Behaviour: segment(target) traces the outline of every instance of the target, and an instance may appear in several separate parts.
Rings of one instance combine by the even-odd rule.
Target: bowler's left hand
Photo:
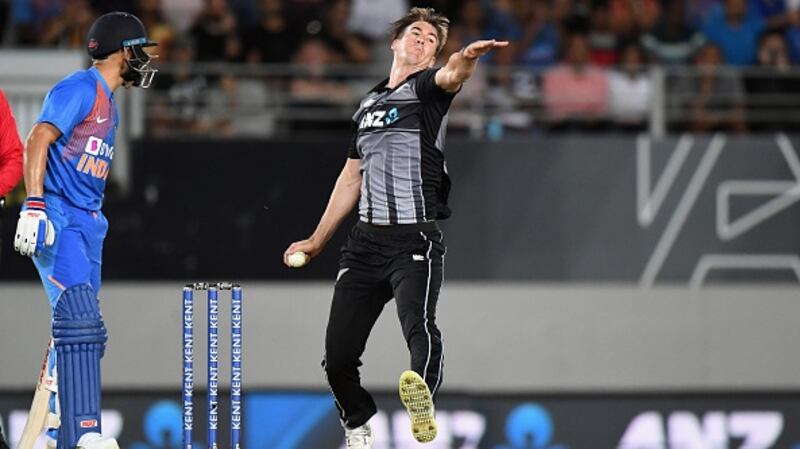
[[[463,56],[469,59],[475,59],[484,55],[495,48],[505,47],[509,45],[509,41],[499,41],[493,39],[489,40],[481,40],[473,42],[463,49],[461,52]]]

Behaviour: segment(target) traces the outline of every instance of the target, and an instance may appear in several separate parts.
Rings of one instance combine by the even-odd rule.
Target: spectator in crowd
[[[485,34],[495,39],[502,39],[515,41],[521,38],[523,33],[522,26],[517,19],[518,16],[512,0],[493,0],[490,2],[482,2],[488,17]]]
[[[294,44],[298,37],[290,29],[288,20],[285,14],[285,0],[260,0],[260,19],[257,25],[244,33],[243,44],[245,55],[245,61],[253,63],[288,63],[295,49]]]
[[[9,22],[10,10],[10,6],[9,2],[2,1],[4,2],[0,2],[0,43],[1,45],[7,32],[7,27]]]
[[[709,41],[714,43],[720,48],[725,62],[730,65],[741,66],[750,65],[756,63],[756,52],[758,38],[765,28],[764,20],[756,14],[747,14],[748,7],[747,0],[723,0],[723,8],[711,14],[704,25],[703,30]]]
[[[745,0],[746,4],[746,14],[749,18],[763,21],[765,28],[773,30],[776,29],[782,29],[798,22],[798,15],[797,8],[800,4],[797,0],[764,0]],[[709,9],[705,16],[706,20],[711,17],[718,14],[724,14],[723,9],[724,2],[717,0]]]
[[[17,45],[30,46],[41,45],[41,37],[48,23],[61,14],[64,8],[64,0],[12,0],[9,2],[1,2],[9,4],[10,10],[10,43]],[[0,34],[0,38],[5,37]]]
[[[466,43],[481,39],[516,40],[522,36],[521,24],[516,19],[520,11],[514,9],[512,3],[508,0],[502,0],[490,2],[485,0],[463,0],[455,19],[451,24],[450,33],[447,44],[453,40]],[[504,55],[497,57],[497,51],[485,56],[486,62],[511,65],[516,63],[516,50],[519,46],[514,47],[511,45],[498,49],[503,51]],[[417,7],[420,2],[414,2]]]
[[[516,63],[535,70],[547,68],[557,62],[560,43],[558,30],[552,21],[550,4],[547,0],[534,0],[525,22],[522,37],[518,42],[513,43],[513,50],[516,54]],[[471,36],[467,42],[482,38],[479,36]]]
[[[190,34],[194,41],[196,52],[196,60],[202,62],[214,62],[233,61],[237,60],[241,52],[241,47],[237,33],[237,24],[236,19],[228,4],[227,0],[205,0],[204,7],[195,19],[194,23],[190,30]]]
[[[268,137],[274,130],[274,113],[267,108],[267,92],[266,85],[258,78],[235,77],[233,74],[227,73],[221,76],[218,82],[210,87],[206,94],[207,103],[203,110],[200,121],[199,132],[220,136]]]
[[[786,30],[786,36],[789,53],[792,64],[800,64],[800,25],[793,25]]]
[[[764,34],[759,41],[758,60],[759,70],[748,74],[745,80],[748,97],[748,118],[751,130],[764,131],[780,131],[795,130],[800,128],[800,119],[797,115],[797,106],[800,102],[800,80],[796,72],[791,73],[791,63],[784,34],[778,31],[773,31]]]
[[[229,0],[229,5],[237,20],[237,24],[240,30],[245,30],[253,28],[259,20],[259,16],[258,12],[260,7],[258,0]]]
[[[157,62],[168,62],[171,58],[171,49],[172,43],[176,36],[176,31],[172,25],[166,20],[162,11],[162,0],[138,0],[137,3],[138,16],[148,31],[149,36],[155,41],[159,43]]]
[[[469,129],[476,135],[481,135],[484,122],[483,113],[487,83],[486,73],[483,65],[479,64],[468,83],[463,84],[460,94],[454,97],[449,112],[448,127],[449,131]],[[476,40],[489,39],[486,35],[484,29],[486,22],[486,11],[481,0],[464,0],[461,7],[450,26],[447,40],[439,55],[436,67],[445,65],[450,55]]]
[[[326,75],[326,66],[335,60],[336,56],[327,46],[323,40],[312,38],[302,43],[292,61],[305,72],[292,78],[289,89],[294,104],[298,106],[311,105],[330,105],[340,103],[347,103],[353,99],[350,89],[346,84],[333,79],[329,79]]]
[[[705,45],[697,54],[694,60],[696,71],[684,73],[672,85],[670,98],[672,111],[671,115],[679,122],[688,117],[688,123],[684,123],[692,132],[734,131],[741,132],[746,131],[744,111],[745,98],[742,83],[737,71],[723,65],[722,51],[715,45],[710,43]]]
[[[512,40],[511,45],[486,56],[491,64],[475,73],[471,95],[459,96],[451,117],[472,108],[461,127],[480,122],[473,113],[487,107],[505,116],[526,116],[527,120],[502,120],[506,127],[522,127],[531,122],[531,107],[541,101],[552,128],[599,128],[611,121],[620,128],[642,129],[652,91],[649,77],[642,68],[644,59],[671,66],[693,64],[701,75],[670,78],[670,91],[679,96],[671,104],[684,106],[686,127],[698,131],[744,130],[745,111],[757,130],[789,129],[793,123],[788,103],[798,103],[792,95],[800,88],[788,74],[791,64],[800,64],[800,0],[191,0],[0,0],[0,35],[10,38],[5,45],[38,45],[65,48],[82,47],[89,26],[99,10],[123,8],[137,12],[159,47],[159,61],[172,61],[171,42],[180,41],[178,70],[156,79],[154,87],[165,92],[161,99],[151,95],[152,109],[165,117],[155,128],[191,132],[202,132],[203,103],[213,94],[217,104],[240,104],[249,91],[264,104],[272,86],[287,93],[294,105],[324,105],[351,101],[351,86],[331,76],[321,64],[371,63],[391,20],[412,5],[432,6],[456,14],[447,45],[455,51],[466,42],[489,38]],[[239,78],[203,79],[181,68],[189,53],[193,62],[296,63],[305,72],[300,77],[245,80]],[[758,64],[763,70],[741,77],[724,65],[740,67]],[[257,9],[246,30],[232,8],[242,11]],[[601,68],[620,65],[613,73]],[[2,29],[5,13],[9,29]],[[639,38],[641,49],[631,43]]]
[[[785,0],[748,0],[747,14],[763,21],[766,29],[783,31],[793,27],[797,27],[800,23],[800,11],[797,10],[800,3],[793,0],[796,4],[792,6]]]
[[[546,61],[546,40],[554,36],[548,36],[548,14],[539,4],[509,0],[480,1],[484,19],[484,27],[483,39],[491,39],[506,40],[510,42],[508,46],[500,48],[485,57],[495,68],[486,76],[481,68],[477,69],[476,76],[487,81],[486,88],[485,103],[494,113],[490,121],[515,126],[513,116],[521,108],[520,99],[529,99],[536,95],[535,82],[537,72],[549,65]],[[520,64],[524,66],[523,70],[514,70],[515,66]],[[475,83],[473,87],[483,87],[480,83]],[[484,99],[475,99],[472,103],[479,102]],[[525,118],[526,124],[531,119]],[[531,114],[521,113],[527,117]],[[481,39],[476,35],[473,39]]]
[[[504,126],[506,116],[520,109],[520,102],[517,96],[519,85],[517,75],[530,80],[535,80],[535,74],[528,70],[514,71],[515,65],[519,63],[520,51],[524,51],[520,44],[520,40],[523,36],[526,19],[530,17],[524,4],[510,0],[496,0],[471,3],[467,0],[463,5],[462,14],[469,14],[474,22],[478,19],[476,6],[480,7],[482,18],[483,39],[509,40],[509,45],[486,55],[487,61],[495,67],[488,75],[481,67],[490,67],[479,65],[474,76],[486,80],[485,85],[473,84],[472,88],[485,88],[485,95],[481,98],[466,98],[470,95],[459,95],[453,104],[457,107],[468,104],[475,108],[484,106],[493,113],[487,118],[490,123],[495,123],[500,127]],[[468,125],[475,128],[477,122]],[[479,35],[475,35],[473,39],[480,39]],[[478,31],[473,25],[473,32]],[[461,125],[467,123],[463,119]],[[462,38],[469,39],[469,35]],[[443,51],[442,54],[451,54]],[[465,40],[464,44],[470,42]]]
[[[720,2],[725,0],[685,0],[688,11],[687,12],[687,17],[693,26],[700,28],[709,20],[712,15],[717,13],[720,9]],[[668,2],[670,0],[664,0]]]
[[[453,22],[450,25],[448,38],[440,54],[440,58],[437,62],[437,66],[446,64],[448,55],[460,50],[464,46],[471,42],[478,40],[496,38],[486,33],[489,11],[484,5],[483,0],[464,0],[462,6]]]
[[[6,6],[9,19],[7,23],[9,31],[4,31],[0,38],[0,42],[5,38],[9,39],[5,42],[13,45],[22,45],[26,46],[34,44],[38,41],[37,34],[34,30],[35,26],[34,22],[37,16],[34,12],[33,5],[26,0],[12,0],[9,2],[3,2]]]
[[[73,49],[80,48],[84,48],[87,34],[96,17],[96,13],[92,9],[88,0],[66,0],[64,3],[63,11],[48,22],[41,36],[40,41],[41,45]]]
[[[462,46],[466,45],[470,42],[486,38],[486,19],[487,11],[483,6],[481,0],[465,0],[459,13],[455,21],[451,25],[448,40],[445,45],[453,51],[458,51]],[[446,63],[446,59],[442,59],[441,63]],[[443,51],[442,53],[450,54],[453,52],[447,52]]]
[[[558,30],[551,18],[551,9],[548,2],[543,0],[534,0],[530,2],[495,2],[484,15],[480,9],[487,10],[480,2],[467,0],[463,6],[462,12],[471,11],[475,25],[486,23],[480,17],[495,17],[493,26],[482,35],[475,33],[468,37],[466,43],[481,39],[511,39],[509,46],[498,49],[489,56],[495,68],[488,78],[483,66],[479,66],[473,77],[473,81],[467,89],[471,89],[470,94],[457,97],[451,110],[462,123],[455,126],[467,125],[475,135],[479,129],[480,117],[476,117],[476,112],[483,105],[492,112],[486,119],[489,123],[487,133],[490,138],[499,138],[503,128],[516,129],[527,129],[533,121],[533,108],[539,96],[537,80],[541,72],[557,63],[559,54],[559,41]],[[462,107],[472,107],[471,111],[458,111]],[[520,18],[518,24],[513,18]],[[479,27],[473,26],[477,33]],[[511,38],[519,35],[518,39]]]
[[[573,0],[552,0],[550,3],[552,20],[553,22],[559,30],[559,35],[564,36],[567,34],[563,27],[569,17],[572,13],[573,7]]]
[[[593,3],[590,9],[588,38],[590,47],[590,60],[593,64],[603,66],[617,65],[619,55],[618,50],[618,34],[612,29],[611,16],[608,7],[609,5],[602,1]]]
[[[366,40],[348,30],[347,25],[350,15],[350,0],[331,0],[324,12],[323,26],[319,37],[333,54],[334,62],[347,63],[367,63],[372,59],[371,50]]]
[[[179,33],[184,33],[188,32],[194,22],[196,17],[200,14],[204,7],[206,0],[168,0],[163,5],[163,12],[166,19]]]
[[[568,38],[563,63],[546,71],[543,77],[542,90],[549,127],[554,130],[567,129],[590,129],[602,127],[606,122],[608,114],[608,76],[605,69],[592,66],[589,61],[589,48],[586,36],[581,34],[573,34]]]
[[[448,17],[455,17],[462,7],[464,2],[463,0],[414,0],[410,3],[412,7],[419,7],[432,8],[438,12],[443,13]],[[494,0],[486,0],[490,2]]]
[[[645,69],[645,57],[642,48],[634,41],[628,41],[621,49],[620,65],[618,70],[612,71],[609,76],[610,109],[611,119],[617,129],[628,131],[641,131],[645,129],[652,98],[652,84],[649,76]]]
[[[304,30],[312,34],[318,33],[321,26],[320,21],[324,16],[325,5],[331,0],[284,0],[286,1],[284,10],[291,28],[299,30]]]
[[[179,37],[173,42],[172,59],[175,68],[170,72],[161,73],[155,80],[153,87],[159,94],[150,96],[150,107],[148,116],[150,120],[148,128],[156,135],[160,135],[172,133],[179,134],[183,133],[188,134],[197,132],[199,128],[199,120],[204,104],[205,97],[208,87],[206,79],[192,70],[191,65],[195,54],[193,41],[185,37]]]
[[[661,18],[654,28],[643,36],[641,41],[643,46],[654,61],[668,65],[684,65],[690,63],[697,50],[705,44],[707,38],[686,20],[686,4],[682,1],[667,1]]]
[[[787,5],[787,14],[788,18],[786,21],[785,32],[785,36],[789,54],[792,64],[800,64],[800,0],[789,0],[789,5]]]
[[[660,4],[658,0],[609,0],[608,5],[610,16],[611,27],[615,34],[620,37],[626,39],[632,39],[638,37],[641,33],[650,29],[655,25],[660,13]]]
[[[350,32],[364,37],[372,41],[384,41],[389,37],[390,25],[396,18],[401,16],[409,10],[409,5],[407,0],[352,0],[350,16],[347,23],[347,27]]]
[[[749,14],[753,14],[758,16],[765,20],[768,28],[779,28],[786,25],[791,18],[792,14],[790,14],[786,0],[748,0],[748,10]]]

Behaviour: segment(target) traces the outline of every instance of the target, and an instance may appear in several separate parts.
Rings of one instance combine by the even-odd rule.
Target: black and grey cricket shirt
[[[358,110],[353,117],[353,137],[348,157],[361,160],[362,180],[359,207],[360,220],[375,225],[422,223],[447,218],[450,214],[447,202],[450,186],[443,154],[448,110],[455,94],[448,93],[434,83],[437,69],[428,69],[413,74],[394,89],[387,89],[388,78],[373,88],[361,102]]]

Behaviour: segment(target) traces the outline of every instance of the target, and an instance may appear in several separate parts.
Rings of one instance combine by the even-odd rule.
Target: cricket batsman
[[[53,348],[49,361],[49,374],[56,379],[57,392],[50,402],[51,411],[60,413],[60,428],[47,432],[56,442],[57,449],[117,449],[115,439],[101,437],[101,379],[100,360],[104,353],[107,335],[99,305],[98,294],[101,282],[102,245],[109,225],[101,210],[106,182],[114,155],[115,134],[119,123],[118,114],[113,94],[119,86],[148,88],[156,71],[150,65],[152,56],[143,49],[157,44],[148,40],[143,23],[131,13],[113,12],[99,17],[89,30],[86,45],[93,67],[69,75],[54,86],[45,98],[41,114],[26,140],[23,173],[27,196],[17,224],[13,248],[22,255],[32,257],[48,297],[51,308]]]

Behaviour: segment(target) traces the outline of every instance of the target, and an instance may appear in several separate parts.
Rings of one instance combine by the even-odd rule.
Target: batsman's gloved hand
[[[31,257],[40,255],[44,247],[53,245],[55,238],[55,232],[53,224],[46,215],[44,198],[38,197],[28,197],[25,202],[18,221],[14,241],[14,250],[25,256]]]

